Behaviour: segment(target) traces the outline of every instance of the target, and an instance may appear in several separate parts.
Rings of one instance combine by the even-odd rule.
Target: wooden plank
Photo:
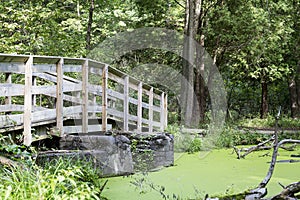
[[[135,105],[138,105],[138,100],[134,98],[130,97],[129,98],[129,102]],[[142,107],[148,109],[149,109],[149,104],[145,102],[142,102]],[[152,108],[154,111],[160,112],[160,107],[156,106],[153,105]]]
[[[4,115],[0,116],[0,127],[3,128],[14,126],[21,125],[23,124],[23,114],[15,114],[13,115]]]
[[[24,110],[24,105],[6,104],[8,105],[0,105],[0,112],[6,112],[4,113],[13,112],[17,112],[15,111],[19,112],[23,112]]]
[[[8,113],[9,112],[23,112],[24,110],[24,105],[10,104],[6,104],[8,105],[0,105],[0,112],[4,112]],[[48,109],[46,108],[37,106],[33,106],[33,112],[37,111],[46,110]]]
[[[76,73],[82,72],[82,66],[80,65],[75,65],[67,64],[63,66],[63,70],[64,74],[66,72],[78,72]]]
[[[24,94],[24,87],[25,89],[24,85],[19,84],[15,84],[3,83],[4,84],[0,84],[0,96],[8,97],[13,96],[23,96]]]
[[[165,122],[164,115],[165,115],[164,108],[164,98],[165,94],[163,92],[161,95],[160,106],[161,110],[160,111],[160,131],[164,131],[164,126]]]
[[[65,133],[67,134],[78,133],[84,133],[86,132],[82,132],[83,127],[81,126],[64,126],[63,128]],[[96,124],[98,125],[88,125],[87,130],[88,132],[85,133],[94,132],[98,132],[102,131],[103,128],[101,124]],[[111,130],[112,129],[112,125],[111,124],[107,124],[107,130]]]
[[[52,73],[48,72],[47,73],[33,72],[33,75],[46,80],[51,82],[56,83],[57,81],[56,76],[57,78],[57,74],[56,73]],[[78,80],[67,76],[63,76],[63,81],[64,85],[66,83],[80,83],[82,82]]]
[[[52,120],[56,119],[56,109],[48,109],[46,110],[33,112],[32,115],[32,123],[41,122],[45,121]]]
[[[107,89],[108,73],[108,65],[105,65],[102,72],[102,131],[107,131]]]
[[[91,93],[95,95],[101,96],[102,94],[102,86],[101,85],[97,85],[89,84],[88,87],[89,93]]]
[[[25,71],[25,67],[24,63],[0,63],[0,72],[3,73],[24,73]]]
[[[82,101],[81,97],[77,97],[65,94],[63,96],[63,100],[66,101],[67,101],[77,104],[81,104],[83,103],[83,99]],[[56,99],[56,94],[54,93],[47,93],[49,94],[45,94],[51,97],[55,97]]]
[[[56,91],[57,85],[44,85],[40,86],[33,86],[32,89],[32,93],[34,94],[38,94],[51,95],[56,94]],[[63,84],[63,91],[61,92],[74,92],[81,91],[82,87],[82,84]]]
[[[124,86],[123,93],[124,91],[123,96],[124,96],[123,103],[123,129],[124,131],[128,131],[129,130],[128,125],[129,106],[129,78],[127,75],[124,79]]]
[[[63,124],[63,115],[64,117],[63,108],[63,100],[64,96],[63,91],[63,69],[64,61],[62,57],[56,65],[57,80],[56,89],[56,127],[58,130],[60,134],[60,136],[62,136],[64,135]]]
[[[88,108],[88,112],[91,113],[95,113],[93,114],[100,113],[102,112],[102,106],[98,105],[99,104],[95,104],[93,105],[89,105]],[[96,117],[96,115],[95,115],[91,117]]]
[[[119,118],[122,119],[123,122],[123,112],[113,109],[109,108],[107,108],[107,114],[112,116],[113,117]],[[138,121],[138,117],[137,116],[128,114],[128,121],[132,121],[136,122]]]
[[[123,84],[124,84],[124,79],[110,72],[107,74],[109,75],[109,79],[110,79],[118,83]]]
[[[138,119],[137,124],[137,130],[138,132],[142,132],[142,82],[140,82],[138,86],[138,99],[137,114]]]
[[[32,141],[31,126],[32,118],[31,114],[32,110],[32,95],[31,91],[32,85],[32,70],[33,58],[34,57],[30,56],[26,63],[25,70],[25,82],[24,101],[24,134],[23,132],[24,139],[23,143],[27,146],[30,146]]]
[[[82,66],[82,97],[83,101],[82,106],[82,133],[88,133],[88,101],[89,103],[88,94],[88,60],[86,60]]]
[[[76,115],[76,116],[82,112],[82,106],[80,105],[76,106],[64,107],[63,109],[64,117],[72,117]]]
[[[151,87],[149,95],[149,116],[148,114],[149,118],[149,132],[152,133],[153,131],[153,87]]]
[[[64,81],[72,83],[81,83],[81,81],[77,79],[64,75],[63,77]],[[47,72],[44,74],[48,74],[51,75],[55,77],[57,76],[57,74],[52,72]]]
[[[124,95],[118,92],[111,89],[107,89],[107,93],[108,97],[114,97],[111,99],[116,98],[123,100],[124,99]]]
[[[101,76],[102,76],[102,68],[98,67],[89,66],[89,73],[94,74]]]
[[[56,72],[56,65],[54,64],[33,64],[33,66],[32,71],[35,72]]]

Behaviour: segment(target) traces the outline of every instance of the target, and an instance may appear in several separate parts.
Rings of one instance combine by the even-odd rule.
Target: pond
[[[221,150],[214,150],[206,152],[200,152],[192,154],[182,153],[175,153],[175,161],[174,166],[146,174],[137,174],[126,177],[118,177],[110,178],[106,187],[103,192],[103,196],[113,200],[125,199],[136,200],[147,200],[162,199],[162,196],[156,191],[150,188],[151,183],[159,189],[162,185],[165,189],[164,193],[173,196],[173,194],[184,199],[200,197],[203,198],[206,193],[211,195],[240,192],[250,188],[256,187],[265,176],[268,170],[272,152],[270,151],[261,151],[250,154],[244,159],[238,160],[235,153],[230,149],[223,149]],[[269,196],[273,195],[281,191],[281,187],[278,183],[286,185],[300,180],[300,162],[281,162],[276,164],[273,176],[267,187]],[[300,150],[291,152],[280,150],[277,160],[289,160],[291,154],[300,154]],[[135,185],[130,182],[135,182],[138,186]],[[267,152],[271,152],[267,156],[266,155]]]

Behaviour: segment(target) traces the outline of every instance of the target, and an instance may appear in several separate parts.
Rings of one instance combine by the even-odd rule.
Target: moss
[[[257,186],[266,174],[269,166],[270,157],[262,156],[267,153],[266,151],[254,152],[244,159],[238,160],[235,154],[233,154],[231,149],[223,149],[207,152],[200,152],[192,154],[175,154],[175,166],[167,168],[157,172],[152,172],[145,176],[141,174],[137,174],[129,177],[120,177],[110,178],[107,186],[102,194],[110,199],[161,199],[161,195],[157,192],[148,187],[149,183],[165,187],[165,193],[171,195],[175,194],[183,199],[199,197],[203,197],[207,192],[211,196],[232,193],[238,193]],[[299,169],[300,163],[277,163],[274,174],[268,186],[269,195],[275,194],[281,191],[282,188],[277,184],[279,182],[284,185],[297,181],[299,181],[300,173]],[[290,154],[296,154],[300,151],[294,152],[281,151],[278,160],[291,159]],[[145,180],[138,188],[130,183],[140,178]]]

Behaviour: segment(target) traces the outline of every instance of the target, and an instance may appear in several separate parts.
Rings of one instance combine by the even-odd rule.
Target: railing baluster
[[[152,86],[149,92],[149,131],[150,133],[153,132],[153,88]]]
[[[123,108],[123,118],[124,122],[123,123],[123,127],[124,131],[128,131],[128,123],[129,107],[129,77],[127,76],[125,76],[124,81],[124,90],[123,95],[124,93]]]
[[[82,96],[83,100],[82,107],[82,133],[88,133],[88,60],[86,60],[82,66]]]
[[[164,95],[165,97],[164,91],[161,95],[160,102],[160,130],[163,131],[164,131],[165,119],[165,115],[164,106],[165,106],[164,99],[165,101]]]
[[[63,128],[63,65],[64,61],[62,57],[56,65],[57,80],[56,89],[56,126],[60,134],[60,136],[62,136],[64,135]]]
[[[167,127],[168,123],[168,108],[167,110],[168,102],[168,96],[169,95],[165,94],[164,105],[164,129]]]
[[[108,69],[108,65],[105,65],[102,70],[103,70],[102,73],[102,131],[107,131],[107,89]]]
[[[31,114],[32,110],[32,91],[31,93],[32,87],[32,72],[33,58],[34,57],[30,56],[26,63],[25,70],[25,81],[24,100],[24,112],[23,116],[24,130],[23,137],[24,135],[24,145],[28,146],[31,145],[32,140],[31,127],[32,118]]]
[[[142,132],[142,88],[143,90],[142,86],[142,82],[139,82],[138,89],[138,100],[137,115],[138,119],[137,120],[137,130],[138,132]]]

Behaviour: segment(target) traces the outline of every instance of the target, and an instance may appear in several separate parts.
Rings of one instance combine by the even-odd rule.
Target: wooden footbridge
[[[106,64],[92,60],[83,58],[72,58],[39,56],[17,55],[0,54],[0,131],[4,132],[18,130],[23,130],[23,144],[30,145],[34,139],[33,135],[34,131],[37,127],[52,124],[50,133],[54,133],[61,137],[68,134],[77,133],[104,132],[113,128],[107,121],[112,120],[117,122],[118,126],[114,127],[124,131],[146,132],[163,131],[167,124],[167,94],[140,81]],[[74,122],[70,124],[70,120]]]

